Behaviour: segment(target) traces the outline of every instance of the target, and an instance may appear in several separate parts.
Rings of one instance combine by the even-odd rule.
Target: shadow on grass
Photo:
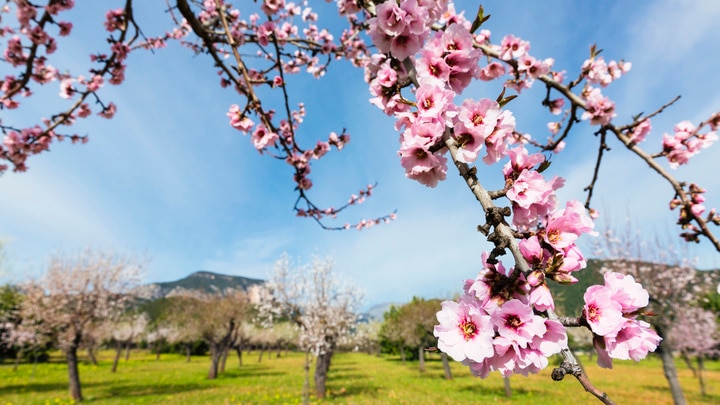
[[[7,385],[0,388],[0,398],[7,394],[17,394],[23,392],[44,392],[60,390],[68,390],[68,382],[60,382],[58,383],[28,383],[12,385]]]
[[[504,388],[485,386],[481,384],[476,384],[460,387],[459,390],[485,396],[505,396]],[[542,391],[523,388],[519,388],[511,387],[511,397],[519,397],[532,396],[537,397],[542,395]]]
[[[245,369],[237,368],[232,369],[226,369],[225,372],[219,373],[218,379],[229,379],[249,377],[277,376],[288,374],[287,372],[275,371],[271,369],[243,368]]]
[[[151,385],[139,384],[113,384],[91,399],[83,402],[90,402],[105,400],[111,398],[125,398],[149,396],[156,396],[183,393],[193,391],[200,391],[212,388],[212,386],[196,383],[186,383],[184,384],[155,384]]]

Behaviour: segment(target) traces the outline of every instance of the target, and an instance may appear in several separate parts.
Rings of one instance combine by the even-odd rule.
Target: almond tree
[[[178,307],[174,309],[171,319],[175,319],[185,326],[194,326],[199,336],[209,344],[211,361],[207,379],[216,379],[220,370],[222,357],[231,346],[243,321],[249,319],[251,306],[247,295],[242,291],[233,291],[224,295],[200,293],[189,295],[178,301]]]
[[[141,336],[146,332],[148,324],[148,319],[146,313],[130,312],[124,314],[116,320],[106,323],[106,329],[109,338],[115,343],[116,351],[112,367],[111,372],[116,372],[121,354],[124,346],[126,353],[126,362],[129,358],[129,354],[132,344],[143,337]]]
[[[272,275],[267,283],[259,308],[262,317],[267,320],[288,318],[300,328],[298,346],[316,358],[314,377],[316,398],[320,399],[325,398],[327,374],[330,368],[331,361],[341,337],[350,333],[357,321],[357,313],[362,297],[358,288],[344,281],[336,274],[332,272],[333,262],[330,258],[323,260],[314,257],[311,264],[306,266],[293,266],[288,256],[284,256],[275,263]],[[304,400],[308,401],[309,381],[309,356],[306,365],[306,383],[304,391]]]
[[[49,150],[51,143],[65,139],[80,143],[88,138],[67,128],[77,121],[95,115],[111,119],[117,107],[100,96],[103,85],[123,83],[129,54],[143,50],[158,51],[174,40],[206,59],[209,72],[219,75],[219,84],[238,97],[227,109],[227,124],[248,136],[255,150],[288,165],[296,198],[292,207],[296,215],[314,220],[325,229],[364,229],[395,219],[394,213],[343,223],[339,216],[375,193],[375,184],[365,186],[338,205],[314,203],[312,165],[332,151],[344,150],[351,137],[342,127],[308,143],[302,124],[307,113],[304,103],[291,104],[292,76],[303,72],[320,79],[335,60],[345,60],[362,71],[373,104],[393,119],[398,136],[390,136],[406,176],[430,188],[447,179],[448,167],[455,166],[472,199],[479,201],[486,218],[478,228],[494,247],[478,260],[479,276],[467,283],[460,299],[443,303],[435,333],[439,348],[483,378],[495,370],[505,375],[534,373],[548,366],[550,357],[559,353],[564,360],[551,374],[555,381],[571,374],[592,394],[608,405],[613,400],[589,380],[568,347],[565,327],[585,327],[620,349],[598,353],[610,356],[629,348],[616,335],[632,333],[645,343],[633,356],[643,358],[660,343],[659,337],[637,313],[646,292],[625,278],[615,277],[587,292],[589,312],[576,318],[557,318],[547,282],[572,283],[572,273],[587,266],[577,239],[593,230],[593,198],[609,143],[613,142],[667,183],[667,201],[676,213],[682,239],[693,242],[703,240],[720,252],[720,240],[715,234],[720,214],[704,206],[705,188],[675,171],[717,140],[720,112],[693,122],[679,117],[673,127],[654,137],[652,121],[678,100],[649,101],[644,113],[618,111],[606,88],[631,71],[631,62],[607,60],[596,45],[570,70],[557,69],[554,58],[531,53],[531,42],[510,33],[497,40],[483,25],[490,17],[482,8],[461,11],[449,0],[364,1],[336,0],[343,32],[332,35],[336,21],[324,20],[305,3],[265,0],[252,5],[222,0],[168,0],[167,14],[174,28],[156,36],[146,35],[133,11],[143,3],[125,0],[124,6],[106,13],[107,48],[93,54],[87,74],[53,66],[58,49],[57,36],[71,35],[73,25],[63,17],[76,3],[70,0],[48,0],[40,4],[17,0],[2,6],[5,76],[0,83],[0,108],[7,111],[23,107],[39,87],[58,82],[64,103],[33,124],[6,118],[0,125],[5,137],[0,150],[1,170],[25,171],[28,157]],[[566,145],[577,144],[583,159],[595,161],[585,202],[560,199],[558,192],[565,180],[549,172],[550,160],[559,160]],[[536,85],[543,88],[537,106],[552,115],[547,124],[551,136],[526,134],[511,110],[513,98],[533,96],[527,90]],[[596,148],[588,148],[578,128],[592,128]],[[468,94],[471,83],[487,82],[486,95]],[[609,306],[611,317],[598,316],[598,309]],[[636,300],[626,298],[631,287]]]
[[[684,307],[679,310],[678,316],[676,321],[670,329],[668,339],[673,348],[679,352],[687,359],[691,356],[696,358],[698,363],[698,369],[691,368],[699,381],[701,394],[706,396],[706,388],[702,373],[704,369],[704,359],[707,357],[720,355],[720,330],[718,326],[716,314],[700,307]]]
[[[68,368],[69,389],[72,400],[82,401],[80,376],[78,370],[77,351],[84,337],[96,326],[121,314],[132,295],[132,291],[139,283],[142,264],[137,258],[103,251],[87,249],[74,256],[54,255],[50,259],[46,273],[41,279],[27,282],[22,288],[27,293],[21,307],[21,313],[24,328],[37,331],[52,336],[58,347],[64,352]]]
[[[599,238],[595,239],[593,244],[597,255],[605,259],[601,271],[605,274],[618,273],[631,276],[647,290],[650,316],[645,318],[654,328],[662,339],[659,344],[657,352],[662,360],[664,373],[669,384],[675,404],[684,404],[685,400],[677,374],[673,352],[680,349],[683,345],[674,345],[669,337],[673,329],[678,328],[678,322],[685,323],[690,322],[689,311],[699,303],[701,297],[709,292],[713,285],[710,274],[696,270],[684,247],[660,238],[651,241],[628,222],[624,230],[615,229],[608,223]],[[702,344],[693,344],[694,336],[686,336],[686,341],[692,346],[702,346]],[[702,339],[708,336],[704,333],[693,335]],[[690,326],[685,324],[682,328],[686,329]],[[594,342],[598,345],[597,335]],[[706,332],[712,335],[714,330]]]

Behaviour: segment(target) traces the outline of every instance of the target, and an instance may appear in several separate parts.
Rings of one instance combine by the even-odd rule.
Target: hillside
[[[233,291],[240,290],[247,291],[251,286],[264,284],[265,280],[255,279],[238,276],[226,275],[214,273],[207,271],[197,271],[184,278],[174,281],[153,283],[142,286],[140,294],[142,298],[150,300],[155,300],[172,296],[182,295],[191,291],[196,291],[213,294],[224,294]]]

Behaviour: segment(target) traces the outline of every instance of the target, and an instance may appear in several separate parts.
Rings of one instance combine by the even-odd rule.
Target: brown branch
[[[598,152],[591,182],[583,191],[587,191],[588,193],[586,201],[584,205],[586,209],[590,209],[590,205],[595,185],[599,177],[599,171],[601,164],[603,156],[605,150],[609,150],[606,144],[606,132],[603,128],[600,131],[600,140],[599,145]]]
[[[560,366],[552,370],[551,378],[556,381],[560,381],[564,379],[565,375],[569,374],[574,376],[578,380],[585,390],[593,395],[606,405],[614,405],[615,403],[609,398],[607,394],[596,387],[591,383],[582,368],[576,364],[574,365],[566,361],[563,361]]]

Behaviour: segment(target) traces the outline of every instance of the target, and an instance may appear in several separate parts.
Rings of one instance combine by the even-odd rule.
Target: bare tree
[[[26,283],[23,288],[26,292],[27,299],[23,301],[21,312],[24,327],[38,330],[53,337],[60,349],[64,352],[68,367],[69,388],[71,396],[75,401],[82,401],[81,386],[77,360],[77,351],[83,339],[94,326],[114,317],[121,313],[133,290],[139,283],[142,264],[135,256],[126,256],[98,250],[87,249],[74,256],[55,255],[51,257],[46,274],[39,280]]]

